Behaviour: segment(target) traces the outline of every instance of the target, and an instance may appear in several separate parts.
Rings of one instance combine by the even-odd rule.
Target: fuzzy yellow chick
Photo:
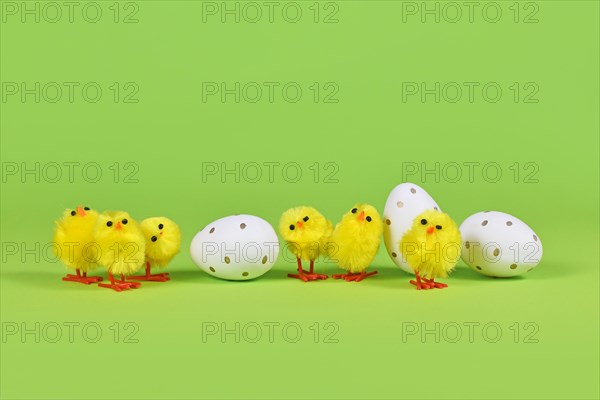
[[[61,280],[87,284],[96,283],[102,281],[102,278],[98,276],[87,276],[87,272],[96,267],[97,256],[94,252],[93,243],[93,230],[98,217],[98,213],[88,207],[78,206],[77,208],[65,210],[61,218],[57,221],[53,240],[57,257],[69,268],[76,270],[76,275],[68,274]]]
[[[279,229],[281,235],[288,244],[289,249],[297,257],[298,274],[288,274],[288,277],[299,279],[305,282],[322,279],[327,279],[328,276],[324,274],[318,274],[314,272],[314,261],[321,255],[325,255],[327,251],[326,248],[328,241],[333,229],[332,223],[314,208],[306,206],[299,206],[285,211],[280,218]],[[308,273],[303,270],[302,261],[310,261],[310,270]]]
[[[175,222],[165,217],[151,217],[144,220],[139,224],[145,238],[145,258],[146,262],[145,275],[131,276],[130,279],[139,280],[164,282],[170,279],[169,274],[165,273],[151,274],[151,266],[156,265],[160,267],[166,267],[173,257],[180,251],[181,235],[179,227]]]
[[[460,232],[456,224],[448,214],[434,210],[428,210],[416,217],[411,228],[405,233],[400,242],[400,250],[407,263],[415,271],[416,279],[409,282],[416,286],[418,290],[424,289],[445,288],[447,284],[435,282],[435,278],[440,277],[445,278],[453,269],[460,258],[461,240]]]
[[[357,204],[350,211],[345,214],[340,222],[336,226],[331,238],[330,256],[337,262],[340,267],[348,271],[346,274],[336,274],[332,276],[335,279],[343,279],[347,281],[352,281],[359,282],[369,276],[377,274],[377,271],[366,273],[366,270],[373,260],[378,250],[381,240],[383,229],[382,219],[377,211],[373,206],[366,204]]]
[[[125,281],[125,275],[130,275],[136,272],[143,265],[145,258],[145,238],[137,223],[128,213],[121,211],[105,212],[99,215],[94,231],[94,240],[98,244],[100,252],[98,263],[107,269],[111,284],[99,284],[99,286],[120,291],[139,287],[141,283]],[[121,275],[121,280],[115,279],[113,275]]]

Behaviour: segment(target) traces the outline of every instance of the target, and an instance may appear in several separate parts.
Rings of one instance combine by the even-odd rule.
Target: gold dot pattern
[[[241,223],[240,226],[241,229],[245,229],[247,225],[245,223]]]
[[[392,257],[396,258],[397,256],[398,255],[394,252],[391,253]]]
[[[489,221],[486,220],[482,221],[481,225],[484,226],[485,226],[489,223],[487,222]]]
[[[267,255],[263,256],[261,263],[262,261],[262,264],[266,264],[267,260],[267,256],[265,256]]]
[[[493,252],[493,254],[495,257],[499,256],[500,252],[500,249],[499,248],[495,248]]]
[[[249,273],[247,272],[243,272],[242,275],[243,276],[245,277],[249,275]]]
[[[214,268],[212,266],[208,268],[211,270],[209,271],[216,272]]]
[[[215,230],[214,226],[213,228],[209,229],[211,230],[208,232],[212,234]]]
[[[507,221],[506,224],[508,226],[512,226],[513,223],[511,221]]]
[[[467,240],[465,243],[465,246],[468,250],[470,248],[470,244]]]
[[[388,219],[386,219],[386,223],[387,225],[391,225],[391,221]]]
[[[225,263],[228,264],[230,263],[230,259],[227,255],[224,259]]]
[[[404,205],[405,204],[401,201],[398,201],[396,204],[398,208],[402,208]]]
[[[511,264],[510,267],[510,269],[514,269],[513,270],[517,268],[517,264]]]
[[[411,188],[410,191],[413,195],[414,194],[416,193],[416,189],[415,188]]]

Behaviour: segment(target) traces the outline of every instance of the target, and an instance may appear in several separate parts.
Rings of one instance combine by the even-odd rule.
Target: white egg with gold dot
[[[256,216],[248,215],[235,215],[225,217],[210,223],[202,230],[196,234],[191,243],[190,248],[191,257],[198,267],[210,275],[227,280],[248,280],[256,278],[268,272],[276,262],[279,252],[279,242],[275,230],[267,221]]]
[[[388,197],[385,205],[383,218],[384,224],[384,241],[387,252],[395,264],[403,270],[409,273],[414,274],[412,270],[401,253],[399,246],[400,241],[405,233],[411,228],[414,220],[418,215],[427,210],[436,210],[441,211],[441,209],[432,197],[422,188],[415,184],[406,182],[399,185],[394,188]]]
[[[478,212],[464,220],[459,229],[461,233],[462,242],[462,259],[469,267],[482,274],[494,277],[512,277],[533,270],[539,263],[542,257],[543,249],[540,238],[527,224],[516,217],[506,213],[495,211]]]

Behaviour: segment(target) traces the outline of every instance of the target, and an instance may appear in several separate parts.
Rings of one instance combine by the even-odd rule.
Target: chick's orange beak
[[[435,228],[432,226],[430,226],[427,230],[427,234],[431,234],[433,233]]]
[[[358,220],[362,222],[363,221],[365,220],[365,212],[363,211],[362,210],[358,217]]]
[[[301,228],[303,227],[303,223],[298,221],[297,220],[297,225],[300,229]]]
[[[122,230],[122,226],[120,221],[115,224],[115,228],[118,230]]]
[[[85,216],[86,214],[86,213],[83,207],[82,206],[78,206],[77,208],[77,212],[79,216]]]

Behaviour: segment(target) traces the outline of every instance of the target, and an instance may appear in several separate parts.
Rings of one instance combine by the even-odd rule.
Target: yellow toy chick
[[[305,282],[319,280],[327,279],[328,276],[324,274],[318,274],[314,272],[314,262],[319,256],[327,253],[326,248],[328,241],[333,229],[332,223],[314,208],[305,206],[301,206],[286,210],[280,218],[279,229],[284,240],[289,244],[289,248],[297,258],[298,274],[288,274],[288,277],[299,279]],[[310,261],[310,270],[308,273],[303,270],[302,264],[302,260]]]
[[[335,279],[343,279],[347,281],[352,281],[359,282],[371,275],[377,274],[377,271],[366,273],[366,270],[373,260],[378,250],[381,240],[383,228],[381,217],[377,211],[373,206],[366,204],[357,204],[350,211],[345,214],[340,222],[336,226],[331,238],[331,241],[333,245],[330,249],[330,256],[335,259],[339,266],[349,272],[345,274],[336,274],[332,276]]]
[[[434,210],[428,210],[416,217],[411,228],[404,234],[399,245],[401,253],[415,273],[417,279],[409,281],[419,290],[423,289],[444,288],[448,285],[433,281],[438,277],[447,277],[448,273],[453,270],[460,257],[461,241],[460,232],[455,222],[445,213]]]
[[[88,207],[79,206],[75,209],[69,209],[65,210],[60,220],[56,221],[56,227],[53,241],[55,245],[55,251],[57,256],[67,267],[76,271],[76,275],[68,274],[61,279],[64,281],[79,282],[87,285],[102,281],[101,276],[87,276],[87,271],[96,267],[97,255],[93,253],[93,249],[91,245],[93,241],[93,230],[98,217],[98,213]]]
[[[144,220],[139,224],[145,238],[145,258],[146,262],[145,275],[133,276],[129,279],[139,280],[164,282],[169,280],[170,278],[168,273],[151,274],[151,265],[156,265],[160,267],[166,267],[173,257],[180,251],[181,235],[179,227],[175,222],[165,217],[152,217]]]
[[[116,211],[112,212],[105,212],[99,215],[94,231],[94,240],[99,246],[101,252],[98,263],[107,269],[110,282],[110,284],[104,284],[100,283],[99,286],[112,289],[119,292],[123,290],[134,288],[138,288],[141,284],[138,282],[131,282],[125,281],[125,275],[130,275],[136,272],[143,265],[145,258],[145,239],[143,234],[136,221],[132,219],[128,213],[121,211]],[[115,279],[113,275],[121,275],[121,280]]]

